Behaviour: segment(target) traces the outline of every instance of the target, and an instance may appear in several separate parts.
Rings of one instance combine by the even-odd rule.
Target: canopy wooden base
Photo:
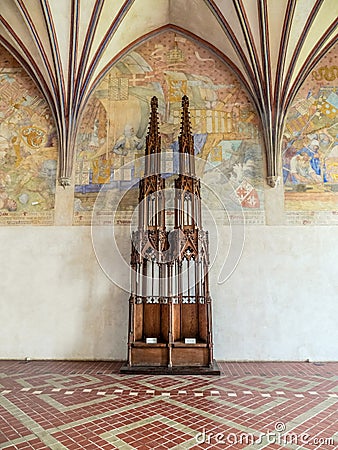
[[[171,367],[165,366],[129,366],[127,362],[121,367],[120,372],[122,374],[134,374],[157,375],[214,375],[218,376],[222,373],[216,361],[214,359],[211,366],[175,366]]]

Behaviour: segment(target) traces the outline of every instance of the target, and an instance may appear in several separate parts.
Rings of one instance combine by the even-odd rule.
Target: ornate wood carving
[[[144,178],[139,182],[139,203],[138,228],[132,234],[131,267],[131,293],[129,301],[128,363],[120,371],[128,373],[156,372],[161,373],[202,373],[219,374],[219,370],[213,358],[212,323],[211,298],[209,290],[208,267],[209,263],[208,234],[202,227],[200,180],[195,176],[194,145],[190,122],[188,97],[184,96],[182,100],[182,117],[179,141],[179,174],[175,182],[174,219],[174,228],[168,232],[165,221],[165,182],[160,173],[161,140],[158,129],[157,98],[152,97],[149,129],[146,141],[146,157]]]

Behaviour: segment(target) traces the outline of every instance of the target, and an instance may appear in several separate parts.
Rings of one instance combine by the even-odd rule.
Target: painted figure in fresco
[[[324,155],[320,149],[320,143],[316,135],[307,146],[302,147],[300,150],[296,150],[294,146],[294,140],[288,144],[284,152],[283,159],[284,159],[283,172],[284,184],[288,181],[294,184],[305,183],[323,183],[327,182],[326,169]]]
[[[319,149],[319,141],[315,140],[313,140],[309,146],[309,151],[308,153],[310,157],[310,160],[311,166],[316,173],[317,175],[321,175],[321,165]]]
[[[9,197],[7,193],[5,192],[0,192],[0,210],[2,210],[4,209],[11,212],[17,210],[17,204],[15,200]]]
[[[39,169],[39,175],[41,179],[45,180],[45,183],[48,188],[48,191],[54,194],[56,189],[56,185],[57,165],[57,161],[55,160],[50,159],[48,160],[43,161]]]
[[[298,152],[297,153],[301,154],[305,152],[309,157],[310,163],[313,170],[317,175],[321,176],[322,174],[321,162],[322,156],[320,152],[319,141],[316,139],[312,139],[312,140],[308,146],[304,147]],[[320,177],[320,181],[323,181],[322,177]]]
[[[322,181],[321,176],[316,173],[312,166],[311,162],[311,158],[307,151],[296,152],[298,153],[294,156],[293,156],[290,162],[290,171],[292,182],[295,184],[309,184],[318,183]]]
[[[334,139],[333,137],[330,142],[330,146],[328,146],[326,155],[325,164],[327,181],[330,183],[337,183],[338,181],[338,135],[336,135]]]
[[[134,129],[130,124],[125,125],[124,133],[117,140],[113,148],[113,153],[124,156],[128,155],[129,153],[133,153],[137,150],[141,150],[143,146],[143,141],[136,136]]]

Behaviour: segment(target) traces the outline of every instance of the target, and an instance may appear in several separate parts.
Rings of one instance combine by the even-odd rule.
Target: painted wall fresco
[[[56,135],[50,110],[42,95],[38,90],[32,80],[7,51],[0,45],[0,225],[20,225],[27,224],[44,225],[53,223],[57,164],[57,154]]]
[[[285,198],[285,206],[288,223],[303,224],[315,224],[338,223],[338,48],[337,46],[322,59],[309,76],[297,95],[289,111],[284,134],[283,157],[283,171]]]
[[[214,54],[188,39],[167,31],[152,38],[126,54],[111,70],[92,95],[84,113],[77,140],[77,155],[75,181],[74,224],[90,224],[92,210],[99,191],[103,189],[111,191],[111,197],[121,195],[121,191],[129,192],[124,201],[120,203],[118,223],[129,224],[131,214],[137,203],[137,183],[134,192],[128,191],[142,175],[142,167],[139,162],[144,153],[151,97],[155,95],[159,98],[159,117],[163,151],[172,151],[165,163],[167,174],[175,173],[175,155],[181,117],[181,100],[183,95],[188,95],[190,103],[191,122],[195,145],[195,154],[205,163],[201,170],[205,172],[216,166],[223,175],[224,195],[229,201],[227,208],[233,219],[243,220],[238,212],[244,210],[247,222],[264,223],[264,217],[262,145],[260,139],[258,118],[243,89],[233,74]],[[213,176],[208,177],[206,172],[206,179],[209,185],[218,181]],[[109,209],[109,205],[100,205],[104,217],[104,208]]]

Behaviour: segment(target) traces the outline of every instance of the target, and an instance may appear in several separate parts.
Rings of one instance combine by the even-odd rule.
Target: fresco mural
[[[285,197],[285,206],[288,223],[313,224],[338,222],[338,55],[337,46],[325,56],[311,73],[294,100],[288,114],[284,135],[283,156],[283,173]]]
[[[195,145],[195,153],[201,160],[208,184],[216,183],[214,175],[208,178],[207,172],[216,167],[223,174],[224,194],[231,200],[227,208],[236,218],[236,212],[243,209],[247,220],[253,223],[264,223],[264,217],[262,145],[260,139],[258,118],[243,89],[233,74],[214,54],[190,40],[171,32],[165,32],[152,38],[127,54],[114,66],[92,95],[83,116],[77,141],[77,156],[75,181],[74,224],[90,224],[92,209],[100,189],[111,190],[111,196],[118,195],[134,186],[135,195],[129,191],[124,204],[119,205],[119,224],[129,223],[131,214],[137,203],[137,180],[143,175],[140,157],[144,156],[145,142],[149,118],[150,98],[155,95],[159,100],[159,117],[163,152],[167,151],[165,165],[168,175],[175,173],[175,153],[178,147],[177,137],[179,132],[181,116],[181,100],[183,95],[188,95],[190,103],[191,122]],[[109,206],[101,205],[102,209]]]
[[[42,95],[38,90],[31,79],[6,50],[0,46],[0,225],[16,225],[31,224],[40,225],[53,224],[57,163],[57,147],[56,134],[50,110]]]

